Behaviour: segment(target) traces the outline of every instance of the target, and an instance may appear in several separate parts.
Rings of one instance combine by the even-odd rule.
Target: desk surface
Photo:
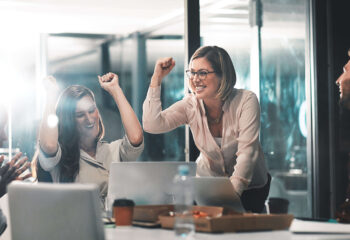
[[[210,234],[208,233],[195,233],[195,240],[251,240],[303,240],[330,239],[334,240],[343,239],[350,239],[350,234],[294,234],[288,231],[265,231],[261,232],[239,233]],[[170,239],[174,239],[174,233],[172,230],[156,229],[151,229],[135,227],[116,227],[116,228],[105,229],[105,239],[108,240],[137,240],[141,239],[146,240],[163,239],[167,240]]]
[[[195,233],[195,240],[264,240],[324,240],[329,239],[333,240],[350,239],[350,234],[294,234],[289,231],[264,231],[260,232],[238,233],[209,234],[211,233]],[[152,240],[157,239],[162,240],[175,239],[173,230],[157,229],[151,229],[135,227],[117,227],[115,228],[105,228],[105,240]],[[9,222],[10,221],[9,216],[8,209],[7,194],[6,197],[0,198],[0,206],[4,209]],[[2,240],[11,240],[10,232],[11,226],[9,226],[4,233],[0,238]],[[349,226],[350,229],[350,223]]]

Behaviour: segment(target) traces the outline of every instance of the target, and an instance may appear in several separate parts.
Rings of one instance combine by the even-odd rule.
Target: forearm
[[[150,87],[154,88],[160,86],[162,81],[162,79],[160,77],[152,76],[150,84]]]
[[[139,121],[136,115],[128,101],[125,96],[121,88],[119,86],[114,89],[114,91],[110,93],[112,96],[118,107],[126,134],[130,142],[133,146],[137,146],[141,144],[143,140],[143,131]]]
[[[158,134],[168,132],[182,125],[187,123],[187,119],[185,109],[188,104],[186,101],[179,101],[174,104],[165,110],[162,110],[162,105],[160,97],[160,87],[154,88],[150,87],[147,93],[146,99],[143,104],[143,125],[144,131],[154,134]]]
[[[254,141],[256,142],[251,145],[239,150],[236,154],[237,156],[233,174],[229,177],[232,183],[236,192],[241,195],[243,191],[247,189],[251,182],[253,178],[254,173],[256,170],[256,168],[261,168],[260,162],[263,161],[260,148],[260,145],[258,141]]]
[[[40,126],[39,137],[39,142],[42,150],[47,154],[53,154],[57,151],[58,141],[58,126],[49,126],[48,121],[50,115],[55,115],[55,110],[56,98],[50,98],[50,96],[47,100],[47,103],[45,107],[43,116],[42,121]]]

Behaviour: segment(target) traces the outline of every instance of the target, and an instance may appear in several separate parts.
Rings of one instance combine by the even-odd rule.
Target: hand
[[[14,167],[16,169],[15,172],[15,180],[24,180],[32,176],[31,172],[23,176],[21,176],[22,173],[28,169],[29,169],[30,165],[30,162],[28,162],[28,158],[26,156],[21,158],[22,154],[21,151],[14,156],[10,162],[10,166]]]
[[[59,87],[58,87],[56,79],[52,76],[48,76],[43,79],[44,86],[48,94],[52,94],[53,93],[57,94],[59,90]]]
[[[105,90],[111,94],[118,88],[119,88],[119,79],[117,74],[113,73],[110,72],[102,76],[103,77],[99,76],[98,75],[98,79],[101,87]]]
[[[31,177],[31,173],[25,175],[20,177],[20,176],[23,172],[29,168],[30,164],[31,163],[27,162],[28,158],[26,157],[20,158],[22,154],[23,153],[17,153],[12,159],[10,162],[5,164],[4,166],[0,167],[0,197],[1,197],[6,194],[7,190],[7,185],[14,180],[23,180],[27,178]],[[4,156],[0,156],[0,164],[1,166],[4,160]]]
[[[155,87],[160,85],[163,78],[168,75],[175,65],[175,62],[172,57],[168,57],[166,58],[162,58],[157,60],[152,78],[151,83],[151,87]]]

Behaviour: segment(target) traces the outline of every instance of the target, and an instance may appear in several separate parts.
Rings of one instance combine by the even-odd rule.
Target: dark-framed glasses
[[[187,77],[190,79],[192,79],[197,75],[200,80],[205,80],[208,74],[215,73],[215,71],[210,71],[212,72],[205,70],[200,70],[196,72],[195,71],[187,70],[185,72]]]

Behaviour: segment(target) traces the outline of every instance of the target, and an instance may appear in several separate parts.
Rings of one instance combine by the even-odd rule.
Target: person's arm
[[[49,126],[49,118],[56,116],[55,108],[58,97],[58,88],[55,77],[49,76],[44,81],[45,86],[46,90],[46,103],[43,116],[40,127],[39,134],[39,144],[41,149],[45,154],[49,155],[53,155],[57,152],[58,148],[58,128],[57,124],[53,126]]]
[[[248,186],[250,184],[259,155],[260,151],[259,135],[260,127],[260,108],[257,97],[251,92],[244,101],[245,101],[243,105],[241,115],[239,119],[239,135],[237,139],[238,143],[237,158],[234,172],[230,179],[236,192],[240,195]]]
[[[98,75],[99,82],[102,88],[108,92],[112,96],[118,107],[126,134],[130,142],[134,146],[139,146],[143,141],[143,131],[141,127],[140,123],[135,113],[126,98],[122,90],[119,85],[119,81],[117,75],[113,73],[109,73],[101,77]]]
[[[185,100],[179,101],[163,111],[160,97],[161,87],[161,83],[164,77],[169,74],[175,65],[175,61],[171,58],[162,58],[157,61],[155,67],[146,98],[143,104],[143,116],[142,118],[144,131],[155,134],[168,132],[176,128],[181,125],[186,124],[188,121],[186,114],[185,108],[188,107],[188,102]]]
[[[120,161],[125,162],[136,161],[141,154],[142,154],[144,147],[144,142],[143,142],[138,146],[133,146],[125,135],[123,139],[121,139],[120,144],[119,151]]]

